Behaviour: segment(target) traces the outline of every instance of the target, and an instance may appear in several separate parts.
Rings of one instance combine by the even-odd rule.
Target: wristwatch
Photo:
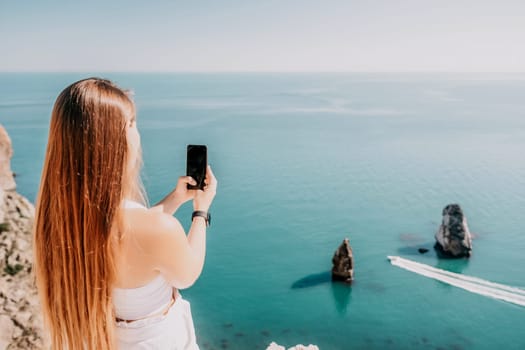
[[[192,222],[194,218],[198,216],[204,218],[207,227],[208,225],[208,228],[211,224],[211,215],[210,213],[205,211],[197,210],[192,213]]]

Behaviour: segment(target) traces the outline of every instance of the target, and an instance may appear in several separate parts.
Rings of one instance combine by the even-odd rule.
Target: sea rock
[[[285,350],[287,349],[283,346],[276,344],[278,343],[273,342],[265,349],[268,350]]]
[[[306,346],[301,344],[298,344],[298,345],[288,348],[288,350],[319,350],[319,348],[315,345],[309,344],[311,345]],[[268,350],[286,350],[286,348],[274,342],[273,342],[265,349]]]
[[[13,152],[11,140],[7,132],[4,127],[0,123],[0,187],[7,191],[16,189],[16,184],[14,178],[14,174],[11,169],[10,164],[10,160],[13,154]]]
[[[354,279],[353,260],[353,254],[352,249],[349,243],[349,239],[345,238],[342,243],[335,252],[332,261],[333,265],[332,272],[332,280],[343,281],[347,283],[351,283]]]
[[[439,254],[445,257],[452,257],[456,258],[463,257],[470,257],[472,249],[472,238],[467,224],[467,220],[461,208],[458,204],[448,204],[443,210],[443,219],[438,231],[435,236],[436,240],[435,248]]]
[[[292,347],[287,350],[319,350],[319,347],[315,345],[310,344],[306,346],[301,344],[299,344],[297,345]]]
[[[16,192],[16,184],[10,183],[8,176],[4,176],[0,184],[0,335],[0,349],[35,349],[47,348],[49,343],[44,339],[43,325],[34,278],[31,272],[33,259],[32,250],[32,231],[35,213],[33,205],[25,198]],[[5,140],[10,139],[1,133],[6,131],[0,125],[0,151],[4,152],[0,156],[1,160],[8,160],[7,164],[3,162],[1,169],[6,175],[5,168],[12,175],[9,162],[10,157],[5,157]]]

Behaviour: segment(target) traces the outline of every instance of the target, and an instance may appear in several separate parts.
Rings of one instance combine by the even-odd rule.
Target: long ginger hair
[[[113,349],[114,314],[112,304],[112,290],[116,275],[114,255],[121,227],[120,208],[124,198],[136,198],[142,193],[138,174],[140,153],[135,167],[129,165],[129,151],[126,136],[126,127],[135,117],[135,107],[127,91],[122,90],[110,81],[97,78],[89,78],[74,83],[63,90],[56,100],[52,111],[48,142],[37,202],[34,241],[36,282],[46,325],[49,330],[53,349]]]

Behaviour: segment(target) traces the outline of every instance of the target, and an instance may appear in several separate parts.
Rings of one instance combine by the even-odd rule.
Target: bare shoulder
[[[123,216],[125,232],[126,235],[132,235],[135,241],[139,243],[147,251],[151,249],[157,251],[158,246],[170,242],[176,241],[182,238],[186,238],[183,227],[177,219],[171,216],[166,214],[159,210],[153,209],[130,208],[124,210]]]
[[[195,239],[199,244],[199,238],[202,245],[201,249],[196,249],[191,245],[196,241],[188,239],[182,226],[177,219],[155,208],[148,209],[140,208],[125,208],[123,215],[123,221],[125,229],[120,243],[124,263],[122,265],[129,270],[129,264],[134,264],[136,271],[145,270],[160,272],[168,281],[178,288],[187,288],[192,285],[201,273],[204,261],[205,247],[205,231]],[[193,232],[188,235],[194,237]]]

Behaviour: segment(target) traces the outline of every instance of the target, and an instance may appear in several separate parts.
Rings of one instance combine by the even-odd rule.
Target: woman
[[[108,80],[92,78],[79,81],[69,86],[58,96],[52,112],[48,143],[37,202],[34,240],[36,281],[46,322],[50,332],[53,349],[197,349],[189,303],[180,297],[178,290],[190,287],[201,274],[205,257],[206,228],[208,221],[206,215],[194,216],[187,237],[180,223],[171,215],[185,202],[193,200],[194,210],[207,213],[215,195],[217,182],[209,166],[206,175],[206,187],[202,190],[187,190],[187,184],[196,184],[191,177],[180,177],[175,189],[157,205],[149,209],[144,206],[145,202],[139,176],[141,160],[140,137],[136,127],[134,104],[127,93]]]

